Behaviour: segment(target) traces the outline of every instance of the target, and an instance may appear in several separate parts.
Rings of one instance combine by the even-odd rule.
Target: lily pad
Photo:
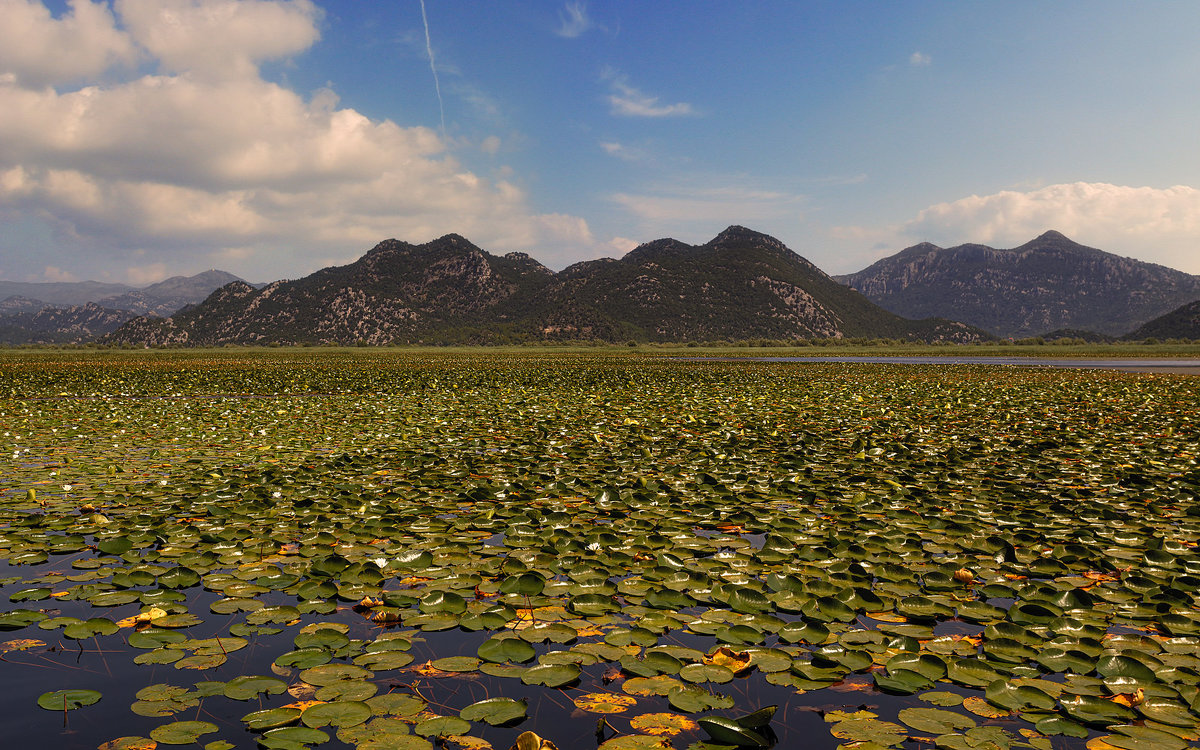
[[[197,742],[200,736],[218,731],[218,727],[213,723],[202,721],[179,721],[153,728],[150,733],[150,737],[157,742],[164,745],[187,745]]]
[[[328,726],[339,727],[352,727],[366,722],[372,715],[372,710],[366,703],[359,701],[336,701],[328,703],[322,703],[310,706],[304,709],[300,719],[305,726],[312,728],[319,728]]]
[[[37,703],[41,708],[52,711],[72,710],[95,704],[101,699],[102,695],[99,691],[87,689],[70,689],[49,692],[43,694],[37,699]]]
[[[528,706],[525,701],[519,701],[507,698],[492,698],[476,702],[462,709],[459,714],[460,718],[470,721],[482,721],[490,725],[497,726],[511,725],[526,717]]]

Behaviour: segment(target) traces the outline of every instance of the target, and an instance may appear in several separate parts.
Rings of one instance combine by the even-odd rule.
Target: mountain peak
[[[1032,240],[1012,250],[1020,252],[1035,251],[1060,251],[1077,252],[1086,251],[1092,253],[1103,252],[1078,243],[1056,230],[1048,230]]]
[[[740,225],[730,225],[707,244],[712,245],[724,244],[731,242],[755,242],[778,245],[782,244],[779,240],[764,233],[759,232]]]
[[[622,260],[640,263],[650,261],[655,261],[671,257],[679,257],[689,253],[695,248],[678,240],[671,238],[663,238],[644,243],[639,245],[625,255]]]
[[[1046,231],[1037,237],[1036,237],[1034,241],[1072,241],[1059,231],[1051,229]]]

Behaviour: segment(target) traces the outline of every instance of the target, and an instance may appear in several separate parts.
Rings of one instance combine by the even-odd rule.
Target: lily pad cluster
[[[0,557],[8,563],[0,625],[16,644],[0,656],[31,669],[62,665],[62,689],[28,701],[73,716],[93,711],[105,681],[67,671],[48,641],[128,661],[130,727],[162,722],[111,742],[296,748],[337,740],[360,747],[505,747],[535,742],[578,747],[580,715],[593,719],[581,736],[603,747],[763,747],[802,741],[783,717],[818,709],[830,746],[899,747],[915,742],[950,748],[1079,746],[1184,747],[1200,739],[1200,472],[1196,460],[1199,389],[1189,378],[1000,368],[670,362],[634,357],[286,355],[129,355],[123,359],[8,360],[0,414],[11,444],[0,501]]]

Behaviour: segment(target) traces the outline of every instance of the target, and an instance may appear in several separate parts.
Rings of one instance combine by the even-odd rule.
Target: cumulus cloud
[[[1136,187],[1099,183],[1078,182],[1052,185],[1031,191],[1005,191],[983,196],[976,195],[928,207],[899,229],[906,237],[946,244],[976,242],[998,246],[1017,246],[1049,229],[1060,231],[1077,242],[1200,274],[1200,189],[1182,185],[1165,188]]]
[[[125,27],[162,67],[165,72],[228,76],[249,75],[261,61],[285,58],[308,49],[318,38],[319,9],[308,0],[117,0],[117,10]]]
[[[932,59],[929,55],[919,51],[914,51],[909,58],[910,65],[916,67],[921,67],[928,66],[932,63]]]
[[[581,35],[594,26],[587,13],[586,3],[580,2],[569,2],[559,12],[560,26],[554,31],[557,35],[566,38],[575,38]]]
[[[4,43],[10,23],[0,37],[0,217],[40,217],[78,248],[100,249],[143,270],[185,259],[207,268],[218,260],[242,259],[237,271],[266,279],[292,270],[292,276],[332,260],[347,261],[387,236],[421,242],[448,232],[461,232],[489,250],[529,250],[547,263],[598,247],[582,218],[531,212],[524,192],[506,178],[485,179],[463,168],[435,130],[373,119],[341,105],[332,89],[305,96],[260,77],[259,63],[301,53],[318,40],[319,10],[307,0],[117,0],[114,14],[106,5],[77,0],[69,14],[56,19],[42,5],[21,0],[0,0],[0,11],[24,20],[23,32],[38,40],[77,39],[85,53],[75,59],[56,44],[16,49]],[[133,59],[136,50],[159,69],[147,76],[128,69],[113,79],[114,71]],[[487,137],[480,148],[494,154],[501,142]]]
[[[86,0],[69,0],[69,13],[55,19],[48,8],[36,0],[0,0],[0,16],[4,21],[0,26],[0,72],[13,76],[18,84],[35,87],[58,84],[100,75],[114,65],[130,65],[137,59],[136,48],[128,34],[118,29],[114,17],[105,3]]]
[[[697,114],[691,104],[684,102],[667,104],[660,102],[660,98],[645,93],[631,86],[625,76],[610,70],[604,73],[603,78],[608,81],[611,90],[608,98],[612,113],[620,116],[653,118],[677,116],[688,116]]]

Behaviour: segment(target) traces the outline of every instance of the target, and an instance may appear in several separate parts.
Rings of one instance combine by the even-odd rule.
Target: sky
[[[555,270],[585,259],[620,256],[640,243],[667,236],[700,245],[733,223],[771,234],[830,274],[849,273],[919,242],[1015,247],[1052,228],[1086,245],[1200,275],[1200,3],[1185,1],[813,2],[478,0],[112,0],[0,0],[0,279],[27,281],[97,280],[140,284],[217,267],[256,282],[300,277],[326,265],[349,263],[387,237],[418,243],[457,232],[492,254],[523,250]]]

